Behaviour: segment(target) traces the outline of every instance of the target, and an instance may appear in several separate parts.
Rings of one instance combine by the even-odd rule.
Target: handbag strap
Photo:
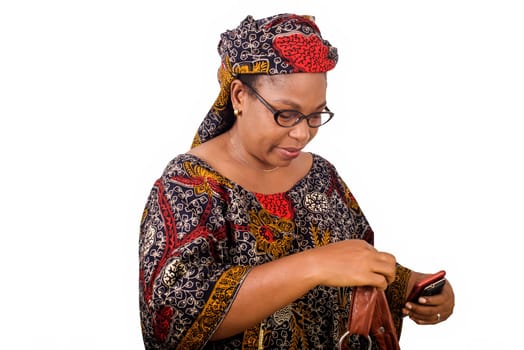
[[[348,329],[340,339],[338,343],[338,348],[342,350],[342,344],[345,337],[353,334],[357,334],[368,338],[369,342],[368,350],[372,347],[371,336],[373,337],[381,350],[400,350],[397,334],[394,322],[392,318],[384,291],[378,289],[373,287],[363,286],[363,287],[354,287],[351,295],[350,308],[348,318]]]

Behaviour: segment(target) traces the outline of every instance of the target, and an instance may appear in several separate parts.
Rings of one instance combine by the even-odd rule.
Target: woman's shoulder
[[[204,169],[211,172],[214,171],[208,163],[202,159],[190,153],[180,153],[167,163],[164,169],[163,173],[163,177],[182,176],[191,176],[196,168]]]
[[[313,158],[313,168],[312,170],[324,171],[328,171],[332,172],[332,171],[336,172],[336,168],[334,164],[326,158],[325,157],[315,153],[311,153]]]

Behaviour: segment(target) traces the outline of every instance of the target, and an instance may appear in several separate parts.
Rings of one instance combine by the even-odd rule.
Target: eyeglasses
[[[296,110],[277,110],[270,105],[253,87],[243,82],[243,84],[249,88],[253,92],[257,98],[267,109],[273,113],[274,119],[277,124],[282,127],[289,128],[294,126],[301,122],[304,119],[306,119],[308,126],[312,128],[317,128],[325,124],[331,120],[334,115],[326,106],[322,112],[316,112],[306,115]]]

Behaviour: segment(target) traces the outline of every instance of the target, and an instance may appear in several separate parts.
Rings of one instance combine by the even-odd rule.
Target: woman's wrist
[[[315,249],[311,249],[297,254],[297,268],[302,276],[304,282],[311,288],[315,287],[322,284],[326,275],[322,268],[322,263],[318,261],[317,256]]]

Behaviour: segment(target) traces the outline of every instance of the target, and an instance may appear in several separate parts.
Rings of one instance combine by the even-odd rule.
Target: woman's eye
[[[279,116],[280,118],[287,119],[298,119],[301,115],[301,113],[297,111],[282,111]]]

